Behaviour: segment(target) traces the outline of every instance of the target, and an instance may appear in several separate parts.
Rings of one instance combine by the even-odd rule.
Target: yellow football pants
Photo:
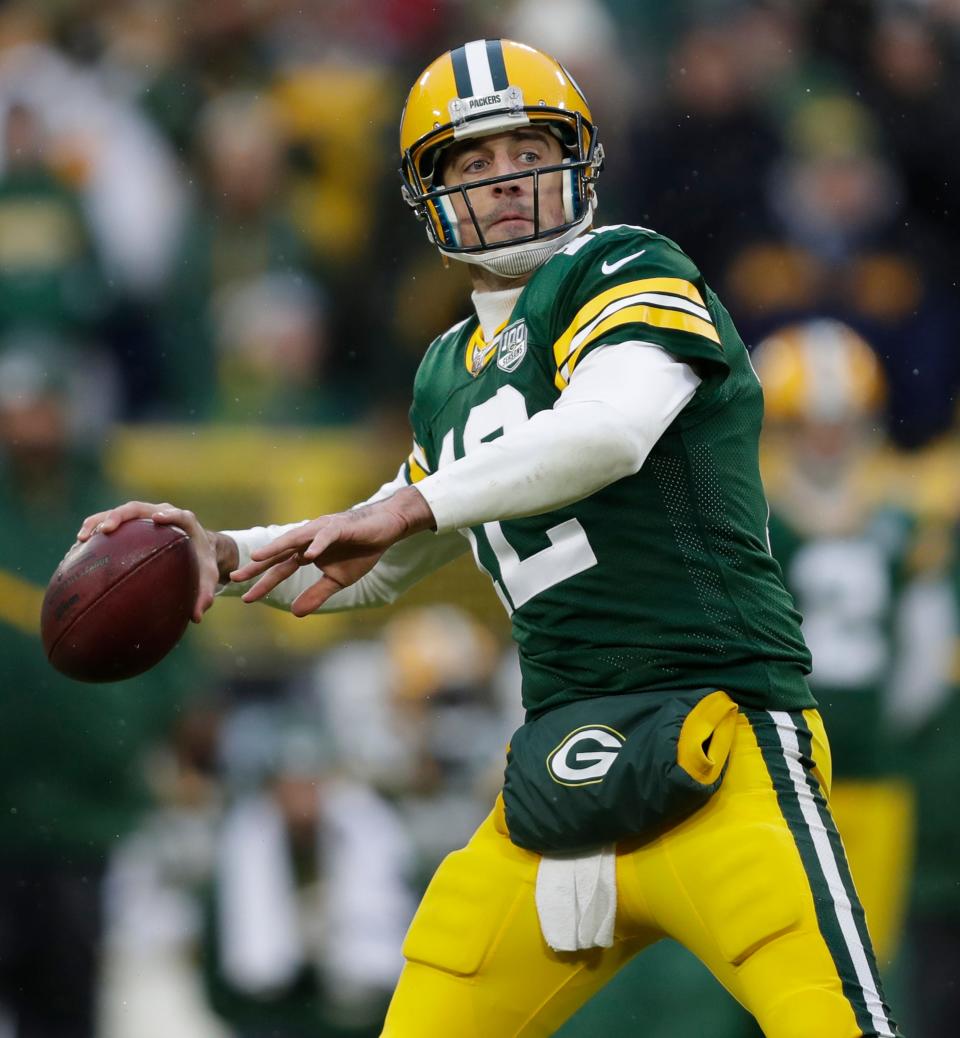
[[[880,968],[889,966],[896,954],[905,912],[913,854],[915,820],[913,790],[906,781],[894,778],[864,780],[838,779],[833,786],[830,798],[832,812],[843,838],[852,873],[868,920],[870,933]]]
[[[724,783],[705,807],[661,837],[639,846],[625,841],[617,847],[618,913],[613,947],[572,953],[554,953],[542,939],[534,897],[539,856],[513,845],[508,838],[501,800],[465,848],[447,856],[426,891],[403,948],[407,961],[384,1024],[383,1038],[531,1038],[551,1035],[630,958],[665,935],[689,948],[757,1019],[767,1038],[854,1038],[898,1035],[883,999],[863,915],[825,799],[830,785],[830,751],[817,712],[740,712]],[[632,1007],[619,1034],[643,1036],[643,1006]]]

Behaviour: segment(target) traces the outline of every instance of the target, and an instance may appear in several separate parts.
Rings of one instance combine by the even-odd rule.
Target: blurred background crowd
[[[908,1034],[952,1037],[960,1007],[960,821],[952,799],[960,781],[958,697],[960,289],[960,4],[955,0],[383,0],[6,0],[0,21],[0,1038],[363,1038],[375,1035],[400,965],[401,938],[429,874],[491,808],[505,745],[520,719],[517,667],[496,599],[464,561],[382,612],[305,620],[222,602],[155,672],[115,686],[83,687],[60,678],[44,662],[37,632],[41,592],[84,515],[130,496],[190,506],[214,529],[297,519],[349,505],[390,477],[409,448],[406,415],[412,376],[428,340],[469,312],[469,281],[456,263],[446,272],[399,197],[397,129],[404,94],[418,72],[443,50],[480,36],[517,38],[556,55],[586,89],[608,158],[599,186],[600,222],[649,225],[679,242],[732,313],[766,386],[765,460],[773,547],[803,614],[835,757],[835,804],[890,988]],[[686,954],[661,945],[628,969],[561,1033],[746,1038],[757,1032]]]

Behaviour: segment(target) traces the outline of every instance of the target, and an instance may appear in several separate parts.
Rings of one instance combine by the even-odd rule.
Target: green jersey
[[[769,525],[773,552],[783,568],[786,583],[803,617],[803,630],[813,656],[813,668],[808,682],[819,704],[829,736],[835,777],[873,777],[894,770],[891,742],[885,723],[886,696],[895,650],[896,615],[910,566],[914,523],[909,516],[894,510],[881,510],[866,519],[861,528],[842,535],[810,535],[791,523],[774,508]]]
[[[485,523],[466,532],[479,566],[489,574],[510,616],[520,654],[525,708],[532,713],[587,696],[711,687],[726,689],[741,705],[792,710],[815,705],[804,679],[810,664],[797,616],[768,547],[766,525],[768,511],[759,475],[758,440],[762,416],[762,392],[732,320],[688,257],[671,241],[647,229],[613,225],[583,235],[554,255],[527,283],[504,326],[486,343],[475,316],[453,327],[431,344],[417,373],[411,416],[415,445],[406,469],[412,483],[554,405],[583,358],[602,345],[636,340],[659,346],[694,368],[702,380],[690,402],[660,438],[639,471],[579,501],[536,516]]]

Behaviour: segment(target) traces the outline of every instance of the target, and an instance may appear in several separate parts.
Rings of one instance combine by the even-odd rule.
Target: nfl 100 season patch
[[[508,373],[515,370],[520,364],[527,352],[527,326],[525,320],[521,320],[506,327],[501,334],[497,358],[497,366]]]
[[[483,371],[490,360],[496,355],[498,367],[507,372],[515,371],[527,353],[527,327],[526,320],[522,319],[504,327],[488,344],[479,339],[479,328],[471,339],[468,347],[469,361],[468,365],[471,375],[476,377]]]

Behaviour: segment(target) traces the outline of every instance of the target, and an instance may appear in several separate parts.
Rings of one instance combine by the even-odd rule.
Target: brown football
[[[125,522],[109,535],[98,533],[69,551],[49,581],[41,608],[41,636],[49,662],[60,672],[79,681],[106,682],[132,677],[151,668],[176,645],[190,620],[197,592],[198,572],[196,557],[187,535],[177,526],[156,524],[147,518]]]

